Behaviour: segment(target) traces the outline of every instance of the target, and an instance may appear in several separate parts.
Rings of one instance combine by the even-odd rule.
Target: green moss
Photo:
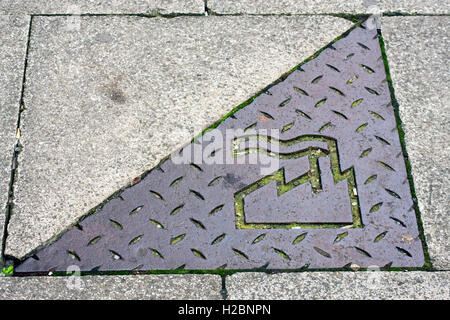
[[[232,251],[240,257],[245,259],[247,260],[249,259],[247,255],[243,252],[237,249],[233,248],[232,247]]]
[[[349,224],[323,223],[245,223],[244,197],[274,181],[276,182],[277,191],[278,197],[302,184],[309,182],[313,192],[321,192],[321,187],[320,172],[318,158],[326,156],[330,157],[331,169],[335,185],[345,179],[347,180],[347,184],[353,219],[353,228],[363,228],[362,224],[353,167],[341,172],[337,149],[337,145],[335,140],[324,136],[312,135],[299,136],[288,140],[279,140],[268,136],[252,135],[236,138],[234,142],[238,145],[243,141],[254,140],[261,140],[275,145],[286,146],[290,146],[301,142],[320,141],[328,144],[328,150],[312,147],[294,152],[290,153],[280,153],[270,152],[261,148],[248,148],[242,151],[236,149],[232,150],[235,157],[251,153],[263,153],[273,157],[277,157],[281,159],[292,159],[304,157],[308,156],[310,167],[310,171],[288,182],[285,181],[284,167],[272,174],[264,177],[250,185],[247,186],[235,194],[235,217],[236,227],[240,229],[261,229],[280,228],[284,229],[293,228],[339,228]]]
[[[185,236],[185,234],[181,234],[175,237],[171,238],[170,243],[172,245],[174,245],[179,242],[183,240]]]
[[[275,248],[272,249],[278,254],[285,259],[290,260],[291,260],[290,256],[283,251],[279,249]]]
[[[159,222],[153,219],[149,219],[150,222],[155,226],[160,229],[164,229],[164,226]]]
[[[170,187],[172,187],[181,181],[184,177],[185,176],[180,176],[182,177],[177,178],[171,182]]]
[[[332,125],[332,123],[330,122],[328,122],[322,126],[319,130],[320,133],[324,131]]]
[[[351,104],[351,106],[352,108],[358,106],[363,100],[363,98],[361,98],[356,100]]]
[[[222,205],[220,205],[216,207],[209,212],[209,215],[213,215],[219,212],[223,209],[224,205],[223,203]]]
[[[379,114],[373,111],[369,110],[368,111],[369,113],[376,118],[381,120],[385,120],[384,117],[383,117]]]
[[[363,64],[360,64],[360,65],[363,69],[369,73],[375,73],[375,71],[371,68]]]
[[[181,205],[180,205],[175,208],[171,211],[170,215],[174,215],[178,213],[184,206],[184,204],[183,204]]]
[[[337,94],[341,96],[345,96],[345,94],[340,90],[334,87],[329,87],[330,90]]]
[[[204,254],[200,251],[196,249],[191,249],[192,253],[196,256],[202,259],[206,260],[206,258]]]
[[[332,112],[336,114],[338,116],[343,119],[348,120],[347,116],[346,116],[342,113],[335,110],[332,110]]]
[[[67,253],[72,259],[77,261],[81,261],[79,256],[75,253],[77,252],[71,251],[68,250]]]
[[[149,248],[149,250],[153,255],[162,259],[164,259],[164,258],[160,252],[155,249],[151,248]]]
[[[330,14],[333,16],[345,19],[350,21],[356,24],[359,24],[366,20],[369,16],[370,15],[364,14],[346,14],[340,13],[342,14]]]
[[[6,267],[2,267],[2,269],[0,273],[1,276],[6,276],[4,277],[11,276],[12,276],[14,272],[14,268],[13,266],[10,266]]]
[[[361,153],[360,158],[362,158],[368,155],[372,150],[372,148],[369,148],[365,150]]]
[[[265,238],[266,234],[264,233],[260,235],[253,240],[252,244],[255,244],[261,241]]]
[[[225,238],[226,234],[224,234],[226,233],[222,234],[214,239],[211,243],[211,245],[214,245],[220,242]]]
[[[380,161],[377,162],[383,167],[391,171],[395,171],[396,170],[384,162]]]
[[[387,233],[387,231],[383,232],[376,236],[376,238],[374,240],[375,243],[378,242],[384,238]]]
[[[365,184],[367,184],[371,182],[377,178],[377,175],[373,175],[369,177],[369,179],[368,177],[364,183]]]
[[[383,204],[381,201],[380,203],[378,203],[372,206],[370,210],[369,209],[369,213],[371,213],[375,212],[379,210]]]
[[[291,98],[290,97],[288,98],[279,104],[279,106],[280,108],[285,106],[286,105],[290,102]],[[256,126],[256,123],[255,124]]]
[[[357,132],[361,132],[368,124],[369,123],[365,123],[361,125],[354,131]]]
[[[92,245],[98,242],[101,238],[101,236],[97,236],[95,237],[88,242],[88,246]]]
[[[281,131],[283,133],[289,130],[294,126],[294,122],[292,122],[284,126],[283,127]]]
[[[353,83],[354,81],[358,79],[358,76],[356,75],[354,76],[348,80],[347,81],[346,83],[349,84]]]
[[[347,236],[348,236],[348,232],[343,232],[345,233],[341,233],[337,235],[334,241],[334,243],[340,242],[343,239]]]
[[[138,206],[129,213],[130,216],[137,213],[138,212],[144,207],[142,206]]]
[[[110,219],[110,223],[116,228],[120,230],[124,229],[123,228],[123,226],[121,224],[114,220]]]
[[[294,90],[303,95],[308,96],[310,95],[304,90],[300,88],[296,87],[294,87]]]
[[[299,235],[293,240],[292,244],[296,244],[300,242],[305,239],[305,238],[307,234],[307,232],[306,232],[304,233],[303,233]]]

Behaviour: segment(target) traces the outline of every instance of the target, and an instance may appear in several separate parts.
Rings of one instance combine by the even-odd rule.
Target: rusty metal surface
[[[250,269],[264,266],[272,269],[323,268],[340,268],[354,263],[362,267],[391,265],[405,267],[423,266],[424,257],[401,147],[376,30],[358,27],[265,93],[224,121],[216,128],[225,135],[222,142],[224,154],[237,162],[240,157],[233,157],[233,143],[239,135],[225,136],[226,129],[248,129],[243,136],[251,136],[254,131],[261,135],[261,129],[268,129],[267,139],[272,129],[280,129],[279,137],[269,138],[266,149],[257,149],[258,153],[243,155],[247,160],[258,155],[257,164],[176,164],[171,158],[162,163],[137,184],[125,190],[96,213],[86,218],[51,244],[41,249],[16,268],[16,272],[63,271],[75,264],[82,270],[162,270],[182,268],[189,269]],[[278,158],[279,166],[271,174],[261,173],[262,162],[270,158]],[[184,148],[195,147],[204,152],[219,151],[204,141]],[[244,139],[237,142],[238,152],[251,149],[251,139]],[[276,156],[266,154],[276,150]]]

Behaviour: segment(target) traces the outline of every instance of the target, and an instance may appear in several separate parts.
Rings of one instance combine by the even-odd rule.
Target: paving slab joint
[[[361,23],[368,19],[371,16],[368,14],[355,14],[337,13],[330,13],[329,15],[339,18],[342,18],[350,21],[354,23]]]
[[[72,16],[89,17],[109,17],[118,16],[150,18],[160,17],[161,18],[192,17],[200,17],[212,15],[215,16],[222,16],[226,17],[231,16],[258,16],[262,17],[277,16],[281,17],[286,16],[331,16],[345,19],[355,23],[366,20],[371,15],[366,13],[338,13],[334,12],[320,13],[218,13],[207,6],[206,0],[205,1],[205,8],[203,13],[169,13],[165,14],[155,10],[148,13],[83,13],[79,14],[67,13],[41,13],[29,14],[30,17],[68,17]],[[441,13],[437,14],[427,13],[415,13],[393,12],[384,12],[379,14],[380,16],[395,17],[428,17],[426,16],[435,17],[450,16],[450,13]]]
[[[29,15],[32,17],[70,17],[72,16],[81,17],[132,17],[153,18],[158,17],[162,18],[166,18],[171,19],[169,18],[184,17],[201,17],[205,16],[205,13],[173,13],[163,14],[156,10],[151,11],[153,12],[147,13],[109,13],[105,14],[101,13],[84,13],[80,14],[64,13],[38,13]]]
[[[312,13],[249,13],[245,12],[225,13],[220,13],[215,11],[206,5],[205,6],[205,15],[224,16],[280,16],[332,16],[341,18],[346,19],[355,23],[366,20],[371,14],[363,12],[352,13],[336,12]],[[395,11],[383,11],[385,12],[380,12],[380,16],[397,17],[419,17],[421,16],[426,17],[433,17],[450,16],[450,13],[415,13]],[[184,15],[203,16],[203,14],[179,14]],[[162,16],[171,16],[171,14],[166,15],[159,15]],[[129,15],[128,13],[123,15]]]
[[[12,213],[14,206],[14,186],[18,164],[18,158],[19,154],[22,150],[22,146],[20,142],[21,126],[21,114],[24,109],[24,94],[26,78],[26,73],[28,62],[29,47],[30,47],[31,32],[33,16],[31,14],[28,29],[27,40],[21,88],[16,129],[16,142],[14,146],[11,164],[10,179],[8,189],[8,197],[5,212],[3,231],[3,238],[1,239],[0,260],[0,268],[12,266],[18,265],[19,259],[5,254],[6,244],[8,233],[7,229]]]
[[[395,11],[388,11],[382,13],[382,16],[393,17],[411,17],[418,16],[416,17],[425,16],[435,17],[446,16],[450,16],[450,13],[411,13]]]
[[[221,296],[223,300],[228,300],[228,292],[226,286],[226,276],[228,275],[222,274],[221,277],[222,288],[220,292]]]

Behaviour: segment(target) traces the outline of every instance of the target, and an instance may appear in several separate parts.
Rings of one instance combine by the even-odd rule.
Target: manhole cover
[[[16,272],[63,271],[76,264],[82,271],[99,270],[164,270],[181,268],[190,269],[249,269],[263,267],[276,269],[321,268],[341,268],[350,264],[366,267],[388,265],[406,267],[423,266],[424,256],[388,85],[377,31],[362,27],[357,27],[279,83],[260,95],[250,104],[227,118],[201,139],[188,145],[155,168],[137,184],[125,190],[96,213],[85,218],[51,244],[40,249],[16,268]]]

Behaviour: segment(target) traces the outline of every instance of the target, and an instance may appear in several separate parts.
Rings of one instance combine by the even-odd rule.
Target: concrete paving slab
[[[0,16],[0,28],[2,31],[0,34],[0,126],[0,242],[3,236],[3,227],[5,215],[5,207],[7,202],[10,179],[11,163],[16,137],[17,120],[21,93],[24,65],[26,50],[29,21],[30,18],[25,16]]]
[[[361,0],[341,1],[337,0],[327,1],[308,0],[304,1],[288,0],[244,0],[240,1],[230,0],[208,0],[207,5],[209,9],[218,14],[236,14],[240,13],[251,14],[311,14],[334,13],[360,14],[365,13],[373,14],[381,12],[422,13],[431,13],[435,14],[442,13],[450,13],[450,4],[437,0],[429,0],[425,1],[415,0]]]
[[[266,86],[349,28],[351,23],[343,19],[330,17],[212,17],[144,18],[122,17],[82,17],[78,29],[68,25],[66,17],[34,17],[33,22],[25,98],[26,109],[23,113],[22,132],[23,150],[20,154],[18,176],[15,192],[16,202],[9,228],[7,253],[20,257],[61,231],[118,189],[146,170],[152,168],[161,159],[208,125]]]
[[[450,74],[448,70],[450,63],[448,51],[450,44],[450,17],[392,17],[382,19],[382,31],[386,46],[389,64],[396,97],[398,101],[405,134],[406,147],[412,166],[412,173],[430,256],[434,268],[447,270],[450,266],[450,242],[449,215],[450,191],[448,185],[450,177],[450,147],[449,143],[450,135],[449,123],[450,119]]]
[[[312,272],[275,274],[271,275],[260,273],[238,273],[226,278],[226,286],[229,299],[257,299],[272,300],[277,299],[290,300],[339,299],[346,300],[359,300],[374,299],[379,300],[402,299],[433,299],[446,300],[450,299],[450,272],[391,272],[370,271],[366,272]]]
[[[53,277],[47,276],[22,278],[18,277],[10,277],[0,278],[0,300],[47,300],[51,299],[64,300],[129,300],[133,299],[146,300],[176,300],[181,299],[194,300],[200,300],[204,299],[213,300],[221,299],[221,277],[217,275],[200,275],[186,274],[184,275],[147,275],[107,276],[63,276]]]
[[[14,0],[0,0],[0,13],[5,14],[17,13],[24,14],[134,14],[138,13],[143,14],[154,14],[157,12],[161,14],[185,13],[194,14],[200,14],[204,13],[204,0],[116,0],[104,1],[80,0],[65,0],[47,1],[25,0],[18,1]]]

